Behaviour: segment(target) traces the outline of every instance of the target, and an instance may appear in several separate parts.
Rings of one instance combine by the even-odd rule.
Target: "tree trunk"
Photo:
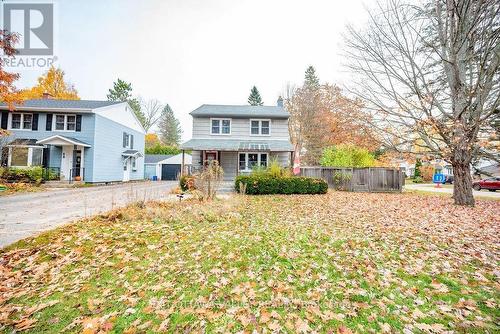
[[[453,172],[454,176],[453,185],[453,193],[454,203],[457,205],[463,205],[474,206],[475,203],[472,191],[472,180],[470,170],[470,153],[463,151],[455,152],[452,162]]]

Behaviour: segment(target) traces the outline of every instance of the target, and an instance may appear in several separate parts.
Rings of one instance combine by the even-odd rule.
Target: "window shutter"
[[[123,148],[126,148],[127,144],[126,146],[127,137],[127,133],[125,132],[123,132]]]
[[[38,125],[39,115],[38,113],[34,113],[33,115],[32,124],[32,129],[33,131],[37,131],[38,129]]]
[[[134,136],[132,135],[130,135],[130,148],[132,149],[134,148],[133,144],[134,146]]]
[[[1,129],[5,129],[5,130],[7,129],[8,119],[8,111],[7,113],[6,111],[1,113]]]
[[[52,124],[53,114],[47,114],[46,117],[46,131],[51,131],[52,129]]]
[[[77,132],[81,132],[82,115],[76,115],[76,120],[75,131]]]

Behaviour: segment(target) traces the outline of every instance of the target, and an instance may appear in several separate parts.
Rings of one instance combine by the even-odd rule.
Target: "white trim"
[[[271,119],[254,118],[250,118],[252,119],[249,119],[249,135],[253,137],[267,137],[271,136],[271,123],[272,125]],[[262,121],[268,121],[269,123],[269,134],[262,134]],[[259,128],[258,126],[259,132],[258,134],[252,134],[252,121],[258,121],[259,123]]]
[[[58,113],[60,114],[53,114],[52,121],[52,131],[61,132],[76,132],[77,114],[64,114]],[[56,122],[57,116],[64,116],[64,129],[62,130],[56,129],[57,120]],[[73,130],[69,130],[67,129],[68,123],[67,121],[68,117],[69,116],[74,116],[75,118],[75,129]]]
[[[8,117],[8,130],[15,131],[34,131],[32,130],[33,126],[33,113],[20,112],[16,111],[17,112],[9,112]],[[20,126],[20,128],[12,128],[12,118],[14,114],[18,114],[21,115]],[[31,115],[32,119],[31,120],[31,128],[25,129],[23,128],[24,124],[24,115]]]
[[[210,118],[210,122],[209,125],[210,129],[209,131],[210,135],[217,136],[228,136],[232,134],[232,124],[233,126],[232,118]],[[229,129],[229,133],[222,133],[222,122],[225,120],[229,120],[230,122]],[[212,120],[216,120],[220,121],[219,126],[219,133],[213,133],[212,130]]]
[[[35,143],[40,144],[49,144],[50,146],[50,141],[57,139],[67,142],[72,145],[74,145],[86,147],[91,147],[90,145],[83,143],[74,141],[69,138],[59,135],[54,135],[47,138],[39,140]]]
[[[258,159],[257,164],[257,166],[261,166],[261,155],[265,155],[267,156],[266,161],[266,167],[268,166],[269,162],[269,152],[239,152],[241,151],[237,152],[238,156],[238,171],[241,172],[251,172],[252,170],[249,166],[248,155],[251,154],[257,154]],[[245,154],[245,169],[240,169],[240,154]]]

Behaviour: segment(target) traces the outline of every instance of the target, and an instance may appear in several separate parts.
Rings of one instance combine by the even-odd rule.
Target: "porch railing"
[[[83,167],[79,168],[71,168],[70,171],[69,179],[69,183],[73,183],[73,182],[78,180],[75,179],[80,176],[80,180],[77,181],[83,181],[84,181],[85,177],[84,178],[85,172],[85,168]],[[79,170],[79,174],[77,173]]]

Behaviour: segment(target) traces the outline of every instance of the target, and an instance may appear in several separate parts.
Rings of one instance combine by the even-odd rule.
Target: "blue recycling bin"
[[[159,178],[155,175],[153,175],[151,179],[153,180],[151,181],[157,181],[158,179]]]

